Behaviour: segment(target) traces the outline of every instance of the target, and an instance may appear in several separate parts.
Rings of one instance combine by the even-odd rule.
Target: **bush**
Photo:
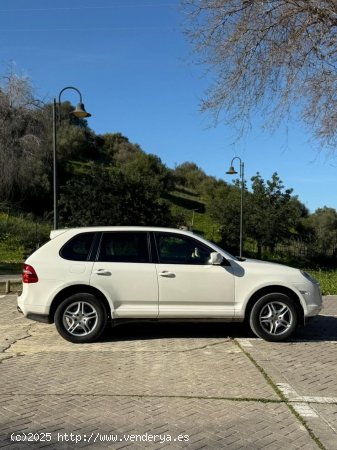
[[[50,231],[50,225],[46,223],[36,221],[30,216],[15,216],[0,212],[0,262],[13,263],[20,262],[30,253],[36,249],[48,240]]]
[[[337,295],[337,271],[335,270],[311,270],[309,269],[308,271],[320,284],[323,296],[324,295]]]

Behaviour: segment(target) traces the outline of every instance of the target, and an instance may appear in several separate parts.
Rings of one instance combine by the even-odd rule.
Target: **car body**
[[[28,318],[55,324],[60,334],[67,340],[77,343],[94,341],[99,337],[107,324],[132,319],[214,321],[247,321],[256,335],[270,341],[280,341],[290,337],[299,324],[318,314],[322,306],[322,299],[319,284],[306,273],[297,269],[273,263],[234,257],[216,245],[193,233],[178,229],[147,227],[90,227],[51,231],[51,239],[28,258],[24,264],[22,293],[18,298],[18,309]]]

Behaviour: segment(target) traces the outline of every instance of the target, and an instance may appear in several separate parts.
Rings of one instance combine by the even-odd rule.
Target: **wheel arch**
[[[111,308],[109,303],[107,299],[103,293],[98,289],[88,285],[81,284],[69,286],[65,288],[59,292],[57,294],[54,298],[51,304],[49,316],[49,320],[54,323],[54,319],[56,310],[63,300],[67,298],[72,295],[80,293],[86,293],[94,295],[97,299],[101,301],[106,312],[108,320],[112,319],[111,318]]]
[[[299,322],[304,323],[304,311],[299,296],[291,289],[284,286],[278,285],[272,285],[270,286],[266,286],[260,289],[253,293],[253,294],[249,299],[246,305],[245,312],[245,319],[249,321],[250,314],[253,307],[256,302],[263,296],[268,294],[277,293],[281,293],[286,295],[293,300],[299,314]]]

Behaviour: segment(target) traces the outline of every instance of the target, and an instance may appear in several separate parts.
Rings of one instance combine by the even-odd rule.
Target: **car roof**
[[[90,227],[81,227],[69,228],[53,230],[50,233],[50,239],[53,239],[58,236],[62,234],[71,232],[72,234],[90,232],[116,231],[157,231],[176,233],[187,235],[196,236],[193,232],[183,229],[173,228],[160,227],[148,226],[94,226]]]

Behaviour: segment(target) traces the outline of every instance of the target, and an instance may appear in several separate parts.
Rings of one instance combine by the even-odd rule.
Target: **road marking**
[[[292,405],[297,412],[304,417],[318,417],[315,411],[310,407],[309,403],[324,404],[337,404],[337,397],[308,396],[302,396],[297,393],[290,384],[286,383],[278,383],[277,386],[283,394],[288,400]]]
[[[309,417],[318,418],[318,416],[316,413],[308,404],[304,403],[292,403],[292,405],[296,412],[302,416],[303,417]]]
[[[242,338],[240,339],[236,339],[237,342],[243,347],[253,347],[253,345],[250,341],[249,339]]]
[[[298,394],[292,387],[290,384],[286,383],[277,383],[276,385],[280,390],[289,400],[293,400],[304,401],[303,397]]]

